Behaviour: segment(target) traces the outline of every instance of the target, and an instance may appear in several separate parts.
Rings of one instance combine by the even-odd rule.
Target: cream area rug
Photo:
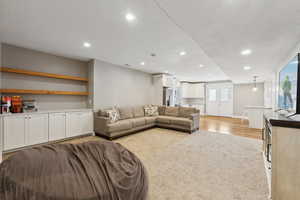
[[[261,151],[261,142],[258,140],[228,135],[205,132],[200,131],[191,135],[180,132],[161,129],[152,129],[138,134],[115,140],[125,146],[136,154],[141,159],[148,170],[150,181],[149,199],[152,200],[268,200],[268,188],[263,159]]]
[[[150,184],[149,196],[149,200],[268,200],[268,188],[261,148],[262,143],[258,140],[228,135],[200,131],[191,135],[186,133],[163,129],[155,128],[115,140],[126,147],[138,156],[143,162],[148,171]],[[96,137],[90,137],[85,140],[100,140]]]

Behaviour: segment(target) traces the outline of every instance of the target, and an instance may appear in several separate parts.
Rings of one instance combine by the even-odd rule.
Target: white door
[[[50,114],[49,115],[49,141],[61,140],[62,139],[66,138],[66,113],[52,113]]]
[[[82,134],[92,133],[93,131],[93,113],[91,112],[83,112],[81,116],[82,120],[81,118],[82,124]]]
[[[229,83],[215,83],[213,84],[208,84],[207,87],[207,106],[206,110],[208,115],[223,116],[232,116],[233,114],[233,84]]]
[[[82,120],[81,122],[82,116],[81,118],[82,112],[69,112],[71,113],[67,113],[66,117],[66,121],[67,127],[66,126],[67,133],[67,137],[73,137],[78,136],[82,134]]]
[[[4,137],[4,142],[3,140],[4,146],[4,150],[8,150],[18,148],[25,146],[25,127],[26,117],[24,116],[8,116],[3,118],[3,122],[4,130],[3,129]]]
[[[219,115],[219,103],[217,95],[218,91],[218,89],[213,87],[207,87],[207,95],[206,110],[206,114],[209,115]]]
[[[26,145],[31,145],[43,143],[48,142],[48,114],[33,114],[28,116],[26,124],[26,137],[25,139]]]

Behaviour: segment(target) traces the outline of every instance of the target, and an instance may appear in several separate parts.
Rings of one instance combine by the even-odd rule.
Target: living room
[[[163,0],[140,1],[134,0],[94,1],[30,1],[5,0],[0,2],[0,90],[1,94],[0,135],[0,199],[133,199],[188,199],[207,200],[211,199],[276,200],[295,200],[300,198],[298,178],[299,174],[299,159],[296,152],[300,151],[300,118],[300,76],[298,72],[300,56],[299,28],[298,23],[300,3],[293,0],[285,2],[258,2],[225,0],[218,2],[190,0],[191,2]]]

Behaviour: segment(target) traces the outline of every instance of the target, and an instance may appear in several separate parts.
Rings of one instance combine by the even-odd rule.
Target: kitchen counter
[[[85,108],[82,108],[80,109],[65,109],[49,110],[40,110],[36,112],[32,112],[16,113],[12,113],[0,114],[0,117],[9,116],[17,116],[28,115],[39,114],[56,113],[73,112],[91,111],[94,109]]]
[[[276,112],[268,112],[264,114],[265,119],[269,121],[272,126],[284,127],[289,128],[296,128],[300,129],[300,125],[299,114],[298,116],[290,117],[289,118]]]

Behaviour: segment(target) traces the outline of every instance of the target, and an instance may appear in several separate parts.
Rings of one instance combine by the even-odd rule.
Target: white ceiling
[[[252,81],[252,75],[259,75],[261,80],[267,77],[289,53],[300,40],[299,14],[300,3],[296,0],[222,0],[218,1],[206,0],[191,0],[187,1],[171,0],[158,0],[159,4],[153,0],[91,0],[87,1],[79,0],[51,0],[46,1],[36,0],[0,0],[0,41],[7,43],[65,56],[79,58],[84,60],[94,58],[124,66],[127,62],[133,68],[152,73],[157,73],[168,71],[183,80],[192,81],[205,81],[226,80],[230,79],[236,82],[245,82]],[[129,11],[138,17],[133,23],[126,22],[125,16]],[[241,57],[240,51],[246,48],[250,48],[254,51],[251,56]],[[250,65],[254,68],[247,72],[243,70],[243,65]],[[93,46],[87,49],[81,45],[85,42],[90,42]],[[186,51],[188,55],[182,56],[178,55],[182,51]],[[144,66],[139,65],[143,60],[147,64]],[[157,57],[151,57],[150,53],[156,53]],[[200,68],[201,63],[204,67]]]
[[[215,61],[228,76],[235,82],[245,82],[252,81],[254,75],[259,76],[259,80],[262,81],[269,78],[275,70],[282,66],[279,65],[288,58],[300,41],[300,0],[194,0],[183,1],[165,0],[159,0],[160,5],[177,24],[191,36],[211,59]],[[240,53],[243,49],[250,49],[254,52],[249,56],[241,56]],[[247,71],[243,70],[243,66],[251,66],[253,70]]]

